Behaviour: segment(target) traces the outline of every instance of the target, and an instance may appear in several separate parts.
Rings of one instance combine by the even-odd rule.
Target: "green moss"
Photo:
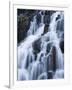
[[[26,22],[28,20],[28,16],[20,16],[18,20],[21,22]]]

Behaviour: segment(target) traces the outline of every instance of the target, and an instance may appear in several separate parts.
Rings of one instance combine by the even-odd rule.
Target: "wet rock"
[[[42,11],[41,14],[44,15],[44,11]]]
[[[23,39],[27,36],[27,32],[30,26],[30,24],[29,17],[22,15],[24,16],[19,16],[18,18],[17,27],[18,25],[17,30],[18,30],[17,33],[18,34],[17,37],[18,37],[17,41],[18,43],[23,40],[25,40]]]
[[[44,24],[49,25],[50,23],[50,19],[52,14],[56,12],[54,11],[45,11],[44,22]]]
[[[20,15],[27,15],[28,16],[35,15],[36,11],[37,10],[33,10],[29,9],[31,10],[27,9],[17,9],[17,14]]]
[[[52,71],[48,71],[48,79],[52,79],[53,77],[53,72]]]
[[[54,45],[52,48],[52,55],[51,60],[53,64],[53,71],[56,71],[56,47]]]
[[[56,21],[61,18],[59,14],[56,18]]]
[[[23,40],[25,39],[27,35],[27,31],[28,31],[30,27],[30,23],[33,19],[33,17],[36,13],[36,10],[29,10],[25,9],[27,10],[23,9],[18,9],[17,12],[17,40],[18,44]]]
[[[38,24],[40,24],[41,20],[41,15],[39,14],[38,13],[36,17],[37,23]]]
[[[42,35],[46,34],[48,31],[48,29],[49,25],[45,25],[43,34]]]
[[[50,15],[50,16],[57,11],[51,11],[53,10],[49,11],[45,11],[45,15]]]
[[[40,52],[41,46],[41,38],[40,38],[37,40],[32,44],[33,48],[33,52],[36,54]]]
[[[50,16],[49,15],[45,15],[44,18],[44,23],[45,25],[49,25],[50,23]]]
[[[57,28],[56,29],[60,31],[64,31],[64,20],[60,21],[62,22],[58,21],[57,26]]]
[[[63,54],[64,52],[64,40],[61,40],[60,43],[60,48]]]
[[[49,43],[47,46],[46,53],[47,51],[47,54],[50,52],[51,46],[53,44]]]

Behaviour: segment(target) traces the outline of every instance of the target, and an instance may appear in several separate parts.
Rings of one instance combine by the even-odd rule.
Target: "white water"
[[[27,34],[28,34],[27,38],[18,46],[18,80],[31,80],[44,79],[48,79],[49,77],[49,72],[53,72],[50,74],[52,74],[52,78],[56,79],[57,78],[63,78],[64,72],[64,60],[63,55],[59,46],[60,40],[60,38],[58,38],[58,34],[56,29],[58,21],[61,21],[63,18],[63,13],[61,12],[57,12],[53,14],[52,14],[51,18],[51,22],[50,23],[48,32],[46,34],[42,35],[44,31],[44,27],[45,27],[43,19],[44,19],[44,15],[41,15],[41,22],[39,28],[37,25],[36,21],[36,17],[35,15],[33,21],[31,21],[30,29],[29,29]],[[35,41],[39,39],[41,39],[41,43],[40,47],[41,49],[39,53],[38,52],[37,57],[35,61],[35,56],[33,52],[33,46],[32,46]],[[56,62],[56,71],[53,71],[53,66],[54,66],[52,62],[54,61],[51,60],[53,60],[51,56],[52,54],[53,47],[55,47],[56,53],[55,61],[54,62]],[[51,45],[49,46],[51,46],[49,51],[47,53],[46,49],[47,51],[47,47],[50,43]],[[56,18],[58,17],[59,14],[60,16],[60,17],[56,22]]]

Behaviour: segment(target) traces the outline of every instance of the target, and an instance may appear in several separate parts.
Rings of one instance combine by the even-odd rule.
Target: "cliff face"
[[[45,29],[44,33],[47,33],[45,32],[49,29],[48,28],[50,21],[50,16],[56,11],[44,11],[46,12],[42,11],[40,15],[39,11],[40,13],[40,10],[28,10],[22,9],[18,9],[17,12],[17,43],[19,43],[26,38],[28,30],[29,30],[30,26],[30,22],[33,21],[33,18],[36,14],[36,21],[38,25],[39,25],[39,24],[41,21],[41,14],[44,14],[44,19],[43,17],[44,21],[43,19],[45,25]]]

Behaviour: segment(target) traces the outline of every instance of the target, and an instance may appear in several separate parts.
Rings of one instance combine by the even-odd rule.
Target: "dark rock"
[[[52,14],[56,12],[54,11],[45,11],[44,22],[45,24],[49,25],[50,23],[50,19]]]
[[[38,24],[40,24],[41,20],[41,15],[39,14],[38,13],[36,17],[37,23]]]
[[[44,11],[42,11],[41,14],[44,15]]]
[[[64,40],[61,40],[60,43],[60,47],[63,54],[64,52]]]
[[[47,46],[46,53],[47,51],[47,55],[50,51],[51,47],[51,43],[50,42]]]
[[[52,55],[51,59],[53,60],[51,60],[53,64],[53,71],[56,71],[56,47],[54,45],[52,48]]]
[[[36,11],[37,10],[33,10],[29,9],[31,10],[27,9],[17,9],[17,15],[27,15],[28,16],[35,15]]]
[[[32,10],[22,9],[17,9],[17,40],[18,44],[23,40],[25,39],[27,35],[27,31],[28,31],[30,27],[30,23],[33,19],[33,18],[37,11],[36,10]]]
[[[45,10],[45,15],[49,15],[50,16],[57,11],[51,11],[53,10],[49,11],[50,10],[46,11]]]
[[[18,33],[17,37],[18,37],[17,41],[18,43],[22,41],[22,39],[23,41],[26,36],[27,36],[27,32],[30,26],[30,24],[29,17],[22,15],[24,16],[20,16],[18,17],[17,28],[17,35]]]
[[[41,38],[40,38],[37,40],[32,44],[33,48],[34,51],[32,51],[36,54],[40,52],[41,46]]]
[[[49,11],[45,11],[45,15],[48,15],[49,13]]]
[[[44,18],[44,23],[45,25],[49,25],[50,23],[50,15],[45,15]]]
[[[53,77],[53,72],[52,71],[48,71],[48,79],[52,79]]]
[[[49,25],[45,25],[43,34],[42,35],[46,34],[48,31],[48,29]]]
[[[62,19],[61,24],[60,30],[63,31],[64,31],[64,19],[63,21]]]
[[[56,21],[61,18],[59,14],[56,18]]]
[[[40,63],[42,59],[42,58],[44,55],[42,52],[39,59]]]

